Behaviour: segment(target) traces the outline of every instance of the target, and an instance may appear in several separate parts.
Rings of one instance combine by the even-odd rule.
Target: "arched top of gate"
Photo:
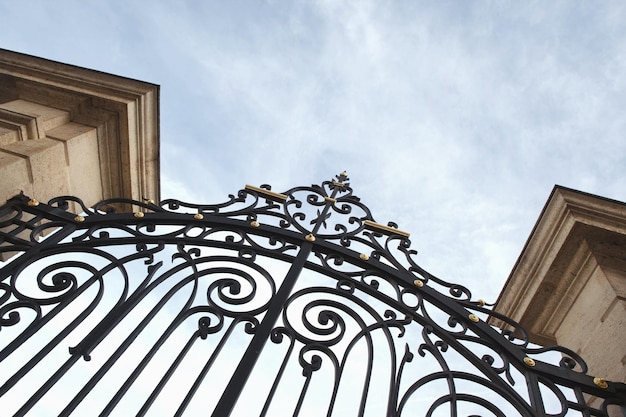
[[[140,202],[123,199],[112,199],[100,202],[90,209],[84,207],[87,222],[114,213],[119,206],[126,207],[132,205],[137,211],[134,216],[146,222],[154,216],[166,220],[176,214],[194,217],[188,221],[209,224],[221,224],[234,220],[241,223],[228,223],[229,228],[244,228],[242,234],[264,234],[271,237],[278,237],[298,246],[304,241],[315,242],[314,252],[334,252],[326,261],[326,266],[338,265],[346,261],[361,262],[374,261],[390,275],[408,285],[436,284],[454,299],[481,308],[485,306],[484,300],[473,300],[469,289],[462,285],[445,281],[429,273],[418,265],[414,258],[418,251],[411,249],[410,233],[400,229],[395,222],[380,223],[375,220],[369,208],[354,194],[347,172],[343,171],[332,179],[308,186],[296,186],[282,192],[275,192],[269,184],[258,186],[247,185],[236,194],[231,194],[226,202],[215,204],[195,204],[172,199],[163,200],[158,204],[150,200]],[[527,341],[526,333],[520,329],[517,336]],[[60,200],[51,202],[56,205],[67,204]],[[283,244],[282,249],[288,248],[289,244]]]
[[[381,234],[408,237],[408,233],[398,229],[395,223],[389,222],[386,226],[375,221],[369,208],[353,193],[347,173],[344,171],[330,180],[308,186],[297,186],[283,192],[275,192],[269,184],[258,186],[247,185],[235,195],[230,195],[227,202],[209,205],[184,203],[176,200],[164,200],[159,206],[164,209],[175,211],[191,211],[203,215],[213,215],[240,218],[246,215],[246,220],[263,224],[274,225],[283,229],[296,231],[305,235],[313,234],[318,238],[329,240],[338,239],[345,246],[349,238],[357,236],[365,230],[370,230]]]

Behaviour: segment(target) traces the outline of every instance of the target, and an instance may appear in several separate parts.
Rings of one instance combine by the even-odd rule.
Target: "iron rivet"
[[[594,377],[593,381],[595,385],[603,389],[604,389],[608,388],[608,383],[607,383],[605,378]]]
[[[369,256],[363,253],[362,252],[359,256],[360,259],[364,261],[365,261],[369,260]]]
[[[201,220],[205,217],[202,214],[198,213],[194,215],[194,219],[199,220]]]
[[[420,288],[424,286],[424,282],[422,280],[416,279],[417,280],[413,280],[415,281],[413,282],[415,286],[420,287]]]
[[[528,357],[524,357],[523,361],[526,365],[530,367],[534,367],[536,364],[534,360],[532,358]]]
[[[36,199],[32,199],[28,201],[27,205],[32,207],[40,205],[39,204],[39,203]]]
[[[481,299],[478,299],[477,302],[478,306],[485,306],[486,303],[485,300]]]
[[[315,240],[315,236],[313,234],[310,234],[306,235],[305,239],[310,242],[314,242]]]
[[[74,221],[79,222],[84,222],[85,220],[86,219],[82,216],[79,215],[74,218]]]
[[[259,222],[255,220],[255,221],[250,222],[250,226],[252,227],[256,227],[255,228],[260,226],[260,223]]]
[[[473,322],[478,322],[480,321],[479,317],[474,314],[471,314],[467,317]]]
[[[134,217],[138,218],[142,218],[144,217],[144,213],[142,212],[135,212],[134,215]]]

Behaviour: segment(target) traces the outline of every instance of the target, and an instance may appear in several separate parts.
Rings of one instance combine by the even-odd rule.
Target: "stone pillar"
[[[157,85],[25,55],[0,49],[0,200],[21,192],[42,201],[61,195],[71,194],[83,199],[88,206],[102,199],[121,197],[138,200],[148,198],[156,201],[160,200],[159,179],[159,89]]]
[[[62,195],[79,195],[87,201],[94,202],[103,197],[98,153],[96,129],[90,126],[70,122],[69,112],[23,100],[16,100],[0,104],[0,141],[0,197],[7,199],[20,192],[37,197],[43,201]]]
[[[9,198],[21,193],[45,203],[56,196],[73,195],[82,199],[87,207],[103,199],[116,198],[160,200],[159,158],[159,89],[157,85],[51,61],[0,49],[0,205]],[[138,208],[128,204],[116,206],[119,210],[133,211]],[[75,204],[68,209],[78,213],[83,209]],[[0,260],[7,259],[7,254],[0,253]]]
[[[508,316],[518,322],[529,332],[531,341],[540,345],[562,345],[580,354],[589,366],[588,374],[618,382],[626,382],[626,204],[557,186],[553,191],[493,310]],[[501,327],[505,325],[492,318],[490,323]]]

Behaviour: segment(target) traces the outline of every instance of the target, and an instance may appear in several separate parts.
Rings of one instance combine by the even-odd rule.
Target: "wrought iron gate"
[[[441,280],[416,265],[408,236],[394,224],[380,225],[352,192],[345,172],[318,186],[293,188],[279,195],[266,186],[246,188],[221,205],[195,205],[167,199],[159,204],[149,201],[109,200],[87,209],[77,197],[61,197],[44,204],[20,195],[10,200],[0,211],[0,255],[16,255],[4,264],[0,274],[0,414],[5,415],[161,415],[440,416],[594,416],[625,415],[626,385],[589,377],[584,361],[565,347],[533,347],[520,325],[491,311],[483,301],[473,299],[468,288]],[[509,330],[499,331],[485,321],[491,314],[509,324]]]

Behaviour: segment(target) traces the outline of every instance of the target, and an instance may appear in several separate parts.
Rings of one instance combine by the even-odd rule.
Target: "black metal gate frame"
[[[58,197],[45,205],[20,194],[0,209],[0,253],[20,253],[0,270],[0,329],[20,324],[22,310],[31,309],[38,317],[0,352],[0,375],[4,360],[50,319],[41,313],[43,304],[61,306],[66,298],[77,297],[81,290],[69,276],[58,275],[50,285],[38,280],[39,290],[59,295],[43,302],[21,294],[15,283],[20,271],[36,259],[70,250],[79,250],[126,241],[137,245],[137,252],[130,257],[150,257],[149,245],[179,245],[179,255],[195,268],[194,251],[184,249],[197,244],[215,231],[231,231],[242,238],[238,241],[230,237],[219,244],[223,247],[238,250],[253,260],[257,253],[291,263],[289,271],[273,295],[260,322],[246,317],[235,320],[250,320],[248,328],[252,338],[211,415],[226,416],[231,413],[266,343],[282,332],[295,338],[293,330],[275,326],[288,303],[299,275],[306,268],[337,279],[337,285],[370,293],[407,315],[404,319],[395,319],[394,326],[403,326],[415,322],[423,326],[423,342],[416,352],[424,357],[427,350],[442,363],[442,373],[452,385],[455,378],[473,381],[486,386],[511,404],[524,416],[547,416],[539,384],[547,385],[560,399],[563,417],[570,410],[576,410],[586,416],[608,416],[611,407],[626,416],[626,385],[588,375],[586,363],[575,353],[563,347],[532,347],[524,329],[512,320],[490,310],[483,300],[473,300],[470,291],[462,285],[448,283],[430,274],[415,263],[407,234],[392,223],[384,225],[375,222],[369,210],[352,192],[345,172],[330,181],[308,187],[295,187],[283,193],[272,192],[269,186],[247,187],[225,203],[213,205],[192,205],[169,199],[157,204],[148,200],[142,202],[123,199],[106,200],[88,209],[77,197]],[[25,415],[80,357],[89,361],[91,352],[137,303],[132,294],[119,305],[78,345],[70,348],[68,361],[36,390],[15,415]],[[377,283],[366,283],[362,274],[359,281],[332,266],[346,263],[387,278],[398,288],[398,299],[394,300],[376,293]],[[419,386],[418,380],[404,393],[399,392],[402,367],[414,357],[407,351],[389,388],[387,416],[401,415],[406,401]],[[495,415],[503,415],[496,404],[452,389],[433,402],[429,414],[442,403],[450,403],[451,415],[456,416],[456,401],[467,401],[477,404]],[[479,376],[447,369],[442,355],[450,345],[484,374]],[[6,379],[0,389],[0,399],[48,353],[43,350],[17,373]],[[530,401],[525,401],[506,381],[511,366],[524,375]],[[423,310],[424,301],[449,314],[448,327],[460,326],[462,330],[453,332],[433,321]],[[498,355],[504,365],[495,368],[493,355],[475,355],[462,342],[469,339],[490,349]],[[530,358],[549,350],[561,352],[563,358],[557,366]],[[61,415],[70,415],[92,388],[92,383],[71,400]],[[497,330],[478,316],[498,318],[509,325],[508,330]],[[311,362],[302,364],[304,377],[309,378],[321,365],[314,357]],[[108,415],[129,387],[125,383],[101,415]],[[300,338],[305,348],[330,349],[333,345]],[[415,294],[419,304],[410,308],[402,303],[403,294]],[[155,231],[160,226],[178,227],[176,232],[152,235],[141,231]],[[130,236],[113,237],[100,232],[108,228],[127,231]],[[198,336],[202,338],[219,329],[200,323]],[[559,385],[573,389],[576,395],[575,402],[559,392]],[[599,409],[588,405],[589,395],[603,399]],[[187,231],[195,226],[207,232],[195,237],[186,236]],[[77,215],[68,211],[70,202],[82,207],[83,215]],[[359,414],[363,414],[368,393],[364,387]],[[271,247],[260,246],[252,237],[266,238]],[[269,394],[263,413],[267,411],[279,374]],[[306,392],[304,388],[294,414],[299,413]],[[206,308],[219,315],[226,313],[209,304]],[[104,374],[116,358],[106,362],[100,372]],[[145,414],[154,398],[149,398],[141,409]],[[104,273],[94,268],[93,277],[98,280]],[[132,212],[117,212],[114,207],[132,208]],[[390,327],[391,321],[382,320],[376,326]],[[71,329],[51,341],[58,344]],[[214,284],[223,290],[233,283]],[[450,295],[439,292],[442,287],[448,289]],[[287,252],[299,248],[295,257]],[[112,267],[123,261],[111,260]],[[431,334],[441,340],[432,342]],[[319,260],[311,262],[311,253]],[[354,246],[368,250],[355,251]],[[333,322],[335,316],[325,318]]]

